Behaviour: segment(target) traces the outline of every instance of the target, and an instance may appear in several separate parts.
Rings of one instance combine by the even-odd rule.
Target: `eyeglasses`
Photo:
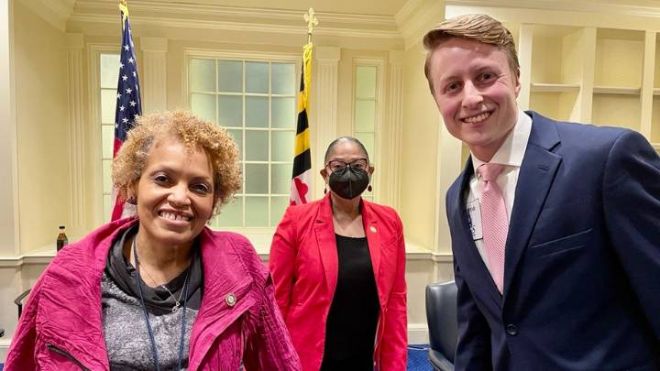
[[[351,161],[350,163],[340,160],[332,160],[327,163],[326,166],[328,168],[333,172],[340,172],[348,166],[355,170],[360,170],[368,172],[369,164],[367,158],[361,158]]]

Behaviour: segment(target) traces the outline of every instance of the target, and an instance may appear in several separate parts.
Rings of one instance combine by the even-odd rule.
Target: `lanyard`
[[[138,256],[136,250],[135,239],[132,245],[135,259],[137,275],[137,285],[144,316],[148,333],[150,339],[153,358],[156,371],[160,371],[160,367],[157,349],[156,348],[156,344],[145,303],[141,286],[141,282]],[[189,267],[184,282],[183,295],[184,297],[182,315],[181,328],[177,366],[177,370],[182,370],[183,352],[185,332],[186,316],[186,311],[188,295],[188,280],[191,267]]]

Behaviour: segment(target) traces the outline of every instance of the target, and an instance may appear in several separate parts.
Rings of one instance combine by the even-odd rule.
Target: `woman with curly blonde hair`
[[[131,370],[238,369],[243,366],[249,370],[299,370],[300,364],[274,299],[273,288],[267,272],[248,240],[238,234],[211,231],[206,224],[239,188],[241,183],[237,147],[226,131],[187,112],[167,112],[140,117],[113,162],[113,181],[121,196],[135,206],[137,217],[129,217],[104,225],[81,240],[64,248],[46,269],[35,286],[21,319],[7,357],[5,369],[66,369],[70,368]]]

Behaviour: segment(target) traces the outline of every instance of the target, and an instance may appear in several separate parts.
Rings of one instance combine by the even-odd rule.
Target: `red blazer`
[[[327,317],[336,287],[338,272],[338,259],[330,197],[328,195],[322,199],[308,204],[289,207],[279,225],[272,241],[269,264],[275,287],[275,296],[291,336],[294,346],[299,354],[304,371],[319,371],[323,357]],[[362,200],[362,216],[377,287],[380,306],[380,314],[377,329],[374,359],[378,370],[387,371],[405,370],[407,362],[407,329],[405,263],[405,249],[402,224],[396,212],[391,208]]]

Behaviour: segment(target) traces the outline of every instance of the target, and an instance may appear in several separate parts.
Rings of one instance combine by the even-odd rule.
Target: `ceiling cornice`
[[[200,4],[186,4],[185,8],[176,4],[133,0],[130,4],[130,14],[132,25],[164,25],[174,27],[259,32],[271,32],[300,35],[306,33],[306,26],[303,17],[304,11],[245,8]],[[393,17],[385,16],[318,12],[316,15],[320,22],[314,32],[315,35],[346,36],[385,39],[401,39]],[[97,23],[117,23],[118,10],[115,4],[95,1],[78,0],[71,16],[68,22]]]
[[[60,31],[64,31],[66,27],[66,23],[72,13],[76,0],[17,0],[27,7],[40,17]]]
[[[561,11],[580,12],[637,16],[652,18],[660,18],[660,6],[653,4],[649,1],[640,0],[636,1],[630,0],[626,1],[618,0],[584,0],[580,1],[572,0],[446,0],[444,5],[449,6],[490,7],[505,8],[531,9]]]

